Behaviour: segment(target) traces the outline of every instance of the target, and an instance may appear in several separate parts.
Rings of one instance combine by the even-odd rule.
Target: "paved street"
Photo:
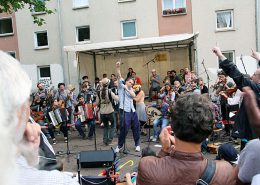
[[[76,154],[81,151],[86,151],[95,150],[94,142],[94,138],[93,140],[83,140],[78,136],[78,132],[73,130],[69,136],[69,148],[70,150],[73,154],[68,155],[66,154],[62,156],[58,156],[58,159],[63,161],[64,165],[64,169],[65,171],[69,171],[76,172],[77,170]],[[133,160],[134,162],[134,166],[130,167],[131,166],[126,166],[121,170],[120,174],[120,178],[123,179],[123,175],[127,172],[131,172],[133,168],[137,165],[139,160],[140,160],[140,157],[133,155],[141,155],[141,152],[137,152],[133,151],[135,150],[133,138],[131,130],[130,130],[128,134],[126,142],[127,144],[127,148],[130,152],[130,154],[118,154],[117,158],[121,158],[121,160],[120,164],[123,164],[129,160]],[[97,136],[97,150],[108,150],[112,147],[110,146],[104,146],[102,141],[103,129],[99,126],[98,125],[96,130]],[[57,139],[57,143],[54,147],[55,151],[62,151],[66,152],[66,145],[63,141],[63,138],[62,133],[61,135],[56,137]],[[84,175],[95,175],[99,174],[102,170],[104,168],[82,168],[81,170],[81,174]],[[148,136],[141,136],[141,149],[146,147],[148,146],[148,142],[143,142],[147,140]],[[150,146],[154,151],[156,151],[160,150],[159,143],[151,143]],[[214,158],[216,156],[212,154],[206,154],[206,156],[210,158]],[[114,149],[117,145],[117,138],[115,138],[113,147]]]

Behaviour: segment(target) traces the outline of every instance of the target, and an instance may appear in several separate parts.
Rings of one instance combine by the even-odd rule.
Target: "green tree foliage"
[[[0,12],[12,13],[24,8],[26,4],[27,6],[28,4],[30,12],[32,12],[33,22],[38,25],[40,26],[44,24],[45,24],[45,20],[37,15],[40,13],[50,14],[54,13],[54,11],[47,8],[46,6],[46,2],[51,0],[0,0]]]

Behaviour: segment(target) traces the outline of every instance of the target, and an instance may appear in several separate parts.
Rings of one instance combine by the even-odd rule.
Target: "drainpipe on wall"
[[[259,33],[260,35],[259,30],[259,0],[255,0],[255,24],[256,38],[256,51],[259,52]]]
[[[64,80],[65,84],[67,84],[68,80],[67,81],[67,76],[65,74],[65,65],[63,51],[64,53],[63,48],[64,44],[63,35],[62,23],[61,10],[61,3],[60,1],[62,0],[57,0],[57,4],[58,8],[57,7],[58,17],[58,21],[59,35],[60,55],[61,63],[63,70],[63,75],[62,73]],[[70,74],[67,75],[70,76]],[[69,62],[68,60],[67,62]],[[70,81],[69,82],[70,84]]]

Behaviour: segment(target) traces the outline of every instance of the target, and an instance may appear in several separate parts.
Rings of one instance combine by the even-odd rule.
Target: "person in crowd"
[[[157,73],[156,75],[156,70],[154,69],[152,69],[152,74],[150,78],[150,82],[149,95],[149,101],[152,101],[152,92],[155,91],[157,92],[155,93],[158,93],[161,87],[160,86],[160,77]]]
[[[124,84],[124,80],[121,75],[120,66],[120,62],[116,62],[116,69],[118,77],[118,86],[119,104],[120,124],[120,134],[118,140],[118,145],[115,150],[116,154],[117,153],[122,149],[125,142],[126,136],[130,127],[132,128],[135,145],[135,150],[136,152],[140,152],[140,127],[136,111],[133,104],[133,100],[136,96],[132,87],[134,85],[134,81],[132,78],[128,78],[125,82],[125,86]]]
[[[110,89],[114,88],[114,83],[117,79],[115,74],[111,74],[110,82],[108,88]]]
[[[131,68],[128,68],[128,71],[126,79],[133,77],[132,76],[133,68],[129,67]]]
[[[114,112],[114,109],[112,99],[116,101],[118,101],[118,96],[113,93],[111,89],[108,89],[108,84],[109,86],[110,80],[107,78],[103,78],[101,81],[101,87],[100,92],[98,92],[96,103],[98,105],[101,117],[101,119],[104,125],[103,140],[104,145],[108,146],[109,145],[113,145],[112,141],[113,141],[115,129],[115,121],[113,116]]]
[[[245,148],[241,151],[240,156],[238,162],[238,183],[239,185],[241,184],[245,185],[247,184],[251,184],[252,180],[255,175],[260,174],[260,158],[259,154],[260,148],[260,140],[258,139],[253,139],[246,144]]]
[[[201,77],[197,79],[197,84],[199,87],[202,95],[203,94],[208,94],[208,89],[206,85],[204,83],[202,78]]]
[[[86,75],[82,77],[82,83],[80,84],[81,86],[86,83],[89,83],[89,80],[88,75],[87,77]]]
[[[170,83],[171,71],[167,71],[167,75],[165,77],[163,81],[164,85],[166,83]]]
[[[153,141],[151,142],[157,142],[158,138],[159,138],[160,130],[166,127],[169,123],[169,104],[168,104],[164,102],[160,99],[158,99],[156,104],[152,104],[147,107],[153,107],[157,109],[161,112],[161,115],[157,115],[159,116],[153,121],[153,135],[150,139]],[[157,128],[161,126],[161,129],[159,128]]]
[[[184,69],[180,69],[180,73],[176,75],[181,79],[181,84],[183,82],[184,78]]]
[[[93,87],[95,91],[99,91],[100,89],[100,81],[99,77],[96,77],[95,80]]]
[[[55,125],[56,123],[51,122],[54,121],[50,118],[49,113],[50,112],[52,111],[53,112],[56,110],[63,110],[65,109],[61,109],[61,107],[62,105],[55,99],[52,104],[52,108],[46,112],[48,112],[47,117],[48,118],[50,123],[48,127],[48,131],[51,137],[53,144],[56,145],[57,143],[57,141],[54,134],[54,130],[57,128],[58,130],[59,128],[62,133],[63,133],[64,137],[64,142],[67,143],[68,141],[68,127],[66,123],[66,120],[65,122],[57,123],[57,125]],[[63,115],[67,114],[63,111],[64,114]]]
[[[162,98],[164,102],[170,105],[172,105],[174,103],[176,94],[175,93],[172,88],[172,87],[170,83],[165,83],[164,87],[161,88],[159,94],[158,92],[158,96],[161,100]]]
[[[175,70],[171,70],[170,83],[172,85],[174,85],[174,82],[177,81],[181,82],[181,80],[177,75],[176,71]]]
[[[136,71],[135,73],[133,70],[132,75],[131,77],[135,80],[135,84],[143,85],[142,84],[141,78],[136,75]]]
[[[201,152],[201,143],[212,133],[214,116],[211,104],[207,97],[193,93],[189,93],[179,97],[176,103],[173,116],[174,124],[172,125],[175,136],[174,137],[169,134],[167,127],[163,129],[160,135],[160,140],[163,147],[156,158],[151,156],[142,158],[139,163],[137,180],[137,184],[148,185],[153,185],[162,184],[166,185],[183,184],[195,184],[201,177],[207,165],[208,159]],[[209,184],[234,185],[236,184],[237,172],[235,168],[226,161],[221,160],[219,161],[215,161],[216,168],[212,179]]]
[[[43,103],[47,98],[47,90],[45,88],[44,84],[40,82],[38,84],[37,82],[37,87],[38,89],[36,93],[34,94],[31,108],[36,111],[39,112],[41,108]]]
[[[144,91],[141,89],[141,85],[137,84],[133,86],[134,91],[135,89],[136,97],[134,99],[136,103],[136,110],[139,122],[140,122],[140,125],[142,129],[141,130],[141,134],[146,134],[146,132],[143,128],[145,123],[147,122],[147,118],[146,109],[144,101],[145,95]]]
[[[175,94],[175,102],[177,100],[180,95],[184,93],[184,89],[182,87],[180,82],[179,81],[175,81],[174,83],[173,90]]]
[[[75,86],[74,88],[72,84],[69,84],[67,87],[67,95],[66,108],[68,112],[68,117],[69,121],[68,122],[69,124],[73,124],[74,123],[73,118],[73,114],[74,108],[77,103],[77,102],[76,98],[77,99],[76,93],[74,92],[75,90]]]
[[[77,180],[73,179],[71,175],[55,170],[51,171],[39,170],[34,167],[38,162],[38,155],[40,139],[40,126],[37,124],[32,124],[28,122],[30,112],[29,97],[30,96],[32,83],[29,77],[23,69],[18,61],[4,52],[0,51],[0,59],[1,63],[0,68],[0,80],[1,88],[5,88],[5,93],[1,93],[0,98],[0,107],[5,107],[4,109],[0,108],[0,139],[5,142],[0,142],[1,151],[0,154],[0,167],[1,165],[0,174],[0,184],[7,185],[31,185],[36,184],[41,185],[64,184],[62,185],[69,184],[74,185],[78,184]]]
[[[214,52],[221,62],[219,63],[219,67],[223,69],[227,75],[231,77],[234,81],[236,84],[237,88],[241,90],[242,92],[242,88],[248,86],[254,91],[256,95],[256,99],[258,104],[258,109],[260,106],[260,68],[257,69],[252,76],[251,79],[247,78],[240,72],[235,64],[227,59],[222,53],[220,49],[221,48],[215,47],[211,50]],[[256,133],[253,131],[251,126],[250,126],[248,117],[244,103],[244,101],[242,101],[239,112],[238,113],[236,118],[234,127],[233,131],[233,135],[235,134],[236,137],[244,139],[241,143],[241,150],[242,150],[247,142],[248,141],[253,139],[256,138]]]
[[[254,129],[254,130],[259,138],[260,138],[260,110],[257,104],[256,97],[253,90],[249,87],[244,87],[243,90],[243,96],[245,103],[246,108],[249,120],[250,123]]]
[[[234,147],[232,144],[228,143],[223,143],[225,144],[221,144],[218,149],[217,153],[216,160],[224,160],[228,162],[232,165],[236,165],[238,162],[239,156],[238,152]]]
[[[92,107],[91,109],[92,105],[91,103],[90,108],[86,103],[84,95],[80,94],[78,95],[78,99],[79,103],[75,106],[74,116],[77,116],[77,121],[76,119],[75,126],[76,128],[82,138],[83,139],[92,139],[94,135],[95,129],[95,122],[94,117],[89,117],[88,116],[86,112],[93,112]],[[88,136],[87,138],[82,128],[83,123],[84,124],[87,124],[89,129]],[[91,110],[86,110],[86,109],[90,109]],[[93,116],[93,114],[89,114],[91,115]],[[84,117],[80,117],[80,115],[82,116]]]
[[[119,102],[117,101],[113,101],[114,115],[113,113],[114,121],[114,130],[116,131],[114,136],[118,136],[117,135],[119,132],[119,126],[120,128],[119,121]],[[114,82],[114,88],[111,89],[114,94],[118,96],[118,82],[116,79]]]
[[[192,79],[192,75],[189,69],[190,68],[185,67],[187,68],[184,68],[184,78],[183,76],[184,82],[185,84],[189,83]]]

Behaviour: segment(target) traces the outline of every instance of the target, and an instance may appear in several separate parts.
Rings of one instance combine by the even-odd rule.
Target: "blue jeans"
[[[77,130],[82,137],[86,136],[85,135],[84,131],[83,131],[81,126],[83,125],[81,124],[87,123],[88,125],[89,130],[88,137],[92,137],[94,133],[95,127],[95,121],[94,119],[88,120],[87,121],[82,123],[80,119],[77,119],[76,123],[75,121],[75,126]]]
[[[112,113],[108,114],[101,114],[101,119],[104,124],[103,141],[104,144],[108,144],[113,142],[112,141],[114,136],[114,129],[115,131],[114,126],[115,124],[113,114],[115,113]],[[108,122],[112,123],[111,124],[110,127]]]
[[[168,126],[169,120],[166,118],[157,118],[159,119],[155,119],[153,123],[153,130],[154,134],[153,136],[157,138],[158,138],[159,135],[161,130],[162,129],[167,126]],[[159,126],[161,125],[161,129],[157,127]]]

